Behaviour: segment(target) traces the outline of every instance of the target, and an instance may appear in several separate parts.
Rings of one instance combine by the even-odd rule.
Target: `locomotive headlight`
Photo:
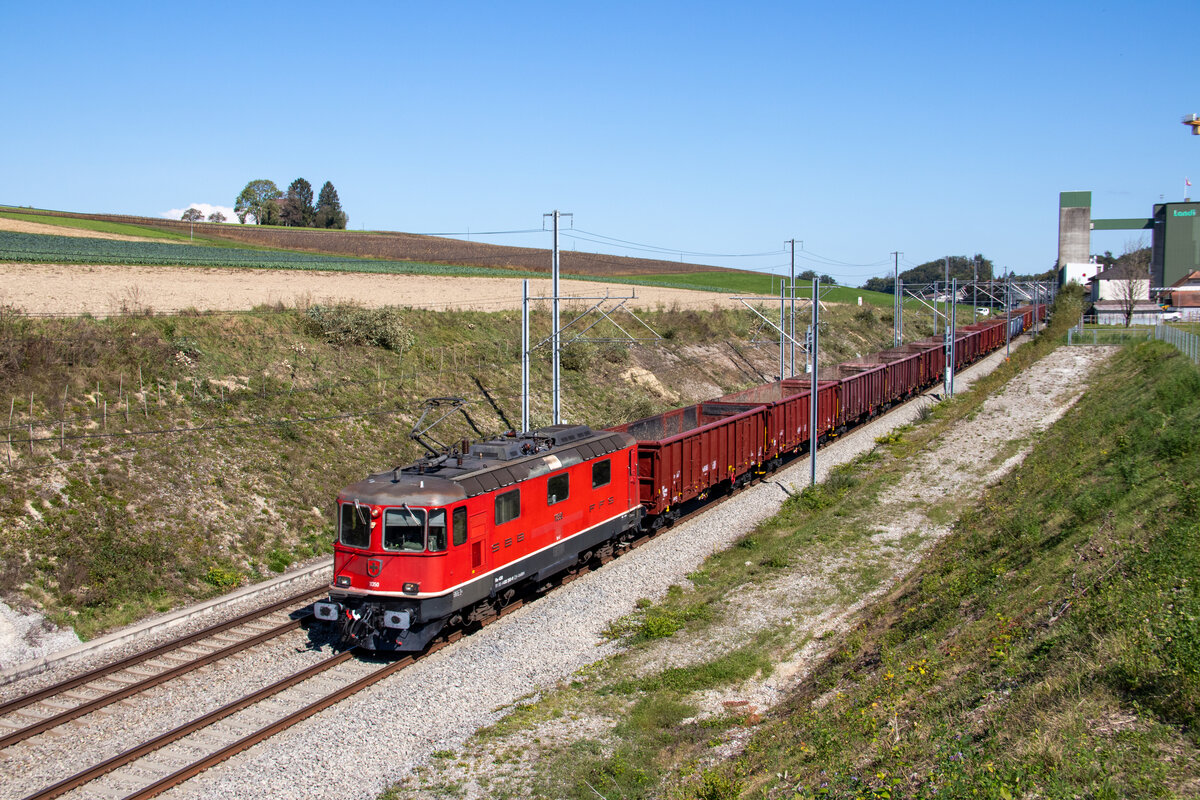
[[[407,594],[416,595],[419,591],[419,583],[403,583],[403,592]]]
[[[351,585],[351,577],[347,575],[336,576],[335,582],[335,586],[343,588],[350,587]]]

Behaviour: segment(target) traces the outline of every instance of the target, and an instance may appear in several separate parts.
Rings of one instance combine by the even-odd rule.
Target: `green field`
[[[170,230],[164,230],[147,226],[88,219],[23,213],[4,210],[0,210],[0,218],[53,226],[64,229],[63,236],[71,236],[70,229],[164,240],[183,243],[196,243],[211,246],[225,247],[236,246],[230,243],[198,236],[192,238],[186,233]]]
[[[781,283],[780,276],[748,272],[695,272],[648,277],[613,279],[632,284],[662,286],[727,293],[778,297]],[[860,296],[865,304],[891,308],[894,298],[889,294],[850,287],[825,285],[822,295],[824,302],[856,304]],[[906,299],[904,305],[907,310],[914,311],[923,307],[919,301]],[[798,292],[798,297],[806,297],[810,291],[810,283],[806,281]],[[959,314],[970,316],[972,307],[968,304],[959,304]]]

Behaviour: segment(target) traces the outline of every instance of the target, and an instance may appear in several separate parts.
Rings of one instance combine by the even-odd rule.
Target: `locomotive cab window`
[[[383,534],[383,549],[392,551],[420,552],[425,550],[425,511],[420,509],[392,508],[385,511]]]
[[[592,485],[594,489],[607,485],[611,482],[611,459],[607,459],[592,464]]]
[[[454,546],[459,546],[463,544],[467,541],[467,507],[461,506],[453,510],[452,517],[452,539]]]
[[[428,523],[427,549],[431,552],[440,552],[445,551],[447,546],[446,513],[444,509],[434,509],[429,511]]]
[[[371,526],[369,509],[365,506],[360,506],[356,509],[354,503],[342,503],[341,508],[340,531],[340,542],[346,546],[366,549],[370,544]]]
[[[513,490],[496,496],[495,501],[495,524],[500,525],[516,519],[520,516],[520,490]]]
[[[550,477],[547,482],[547,505],[553,505],[567,499],[569,495],[569,474],[564,472]]]

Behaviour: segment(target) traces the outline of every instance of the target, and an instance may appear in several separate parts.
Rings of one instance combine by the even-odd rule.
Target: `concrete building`
[[[1087,264],[1090,260],[1090,239],[1092,230],[1150,231],[1151,245],[1151,286],[1155,288],[1167,287],[1200,268],[1200,203],[1187,202],[1155,204],[1152,218],[1100,219],[1092,217],[1091,191],[1060,192],[1059,225],[1059,255],[1058,262],[1060,285],[1087,273]]]
[[[1200,268],[1200,203],[1184,202],[1158,204],[1154,206],[1151,270],[1155,287],[1171,286]]]

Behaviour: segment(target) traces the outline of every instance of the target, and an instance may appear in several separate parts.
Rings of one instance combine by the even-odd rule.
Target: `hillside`
[[[550,272],[552,252],[548,249],[514,247],[440,237],[385,231],[342,231],[234,224],[194,223],[157,218],[109,214],[87,214],[0,206],[3,211],[33,217],[62,218],[127,225],[170,233],[185,238],[193,233],[199,237],[257,247],[360,258],[485,267],[517,271]],[[706,272],[739,273],[743,271],[707,265],[560,250],[560,266],[563,273],[604,277]]]
[[[366,473],[407,461],[419,453],[406,436],[426,397],[460,395],[473,399],[469,414],[480,431],[491,434],[519,425],[519,312],[442,312],[317,305],[241,314],[142,315],[140,309],[108,318],[35,319],[0,305],[0,374],[11,408],[0,469],[0,591],[9,603],[35,606],[87,637],[151,612],[227,590],[329,550],[331,504],[338,489]],[[564,417],[598,426],[629,420],[764,380],[776,368],[777,347],[753,347],[750,313],[662,310],[641,315],[664,339],[656,345],[574,344],[564,353]],[[890,322],[847,306],[830,310],[824,352],[833,361],[876,350],[891,339]],[[546,423],[548,362],[543,350],[533,369],[535,425]],[[462,419],[438,432],[442,441],[479,437]],[[548,312],[534,313],[535,335],[548,329]]]

